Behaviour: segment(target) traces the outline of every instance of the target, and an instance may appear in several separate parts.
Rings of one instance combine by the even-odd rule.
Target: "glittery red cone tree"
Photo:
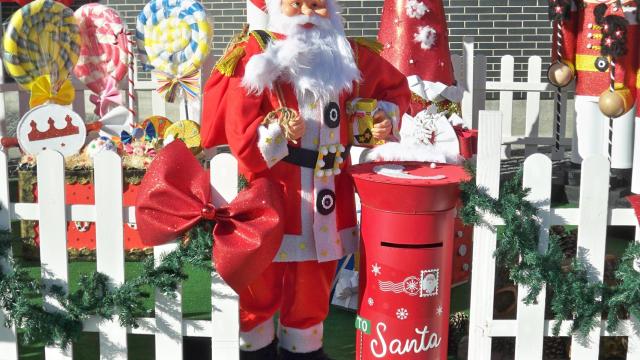
[[[408,77],[410,88],[419,98],[414,97],[416,103],[412,104],[411,113],[413,115],[430,103],[445,101],[460,103],[462,94],[456,86],[450,55],[447,26],[442,0],[385,0],[380,29],[378,40],[383,46],[382,56],[395,66]],[[420,98],[424,106],[419,109]]]

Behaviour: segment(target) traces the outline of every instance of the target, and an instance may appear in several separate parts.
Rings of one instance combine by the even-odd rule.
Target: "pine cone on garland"
[[[603,360],[621,360],[626,359],[627,350],[628,346],[628,337],[603,337],[601,341],[601,348],[600,353],[604,354]]]
[[[569,359],[569,353],[570,343],[569,338],[559,337],[545,337],[543,341],[543,360],[562,360]]]
[[[567,233],[563,226],[554,226],[551,231],[559,237],[558,244],[563,253],[566,259],[570,259],[575,258],[577,251],[577,229],[574,229]]]
[[[467,313],[461,312],[457,312],[450,315],[449,320],[449,332],[448,353],[451,355],[458,356],[458,346],[460,342],[464,336],[468,335],[469,329],[469,317]]]

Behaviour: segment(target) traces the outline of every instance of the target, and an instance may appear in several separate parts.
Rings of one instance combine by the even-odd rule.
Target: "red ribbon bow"
[[[283,217],[284,211],[282,189],[274,182],[264,178],[256,179],[228,205],[215,208],[211,202],[211,186],[208,172],[204,170],[193,155],[181,141],[175,141],[163,149],[153,161],[141,183],[136,205],[136,220],[142,241],[146,245],[154,246],[171,242],[203,220],[216,221],[214,228],[213,260],[217,271],[226,282],[237,292],[251,283],[257,275],[261,274],[273,260],[280,246],[284,232]]]

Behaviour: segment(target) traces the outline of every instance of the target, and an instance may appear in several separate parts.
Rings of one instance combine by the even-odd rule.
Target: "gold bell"
[[[616,89],[612,92],[608,90],[602,93],[599,98],[599,107],[602,113],[606,116],[612,118],[620,117],[621,116],[631,109],[632,100],[631,97],[631,92],[626,88],[620,84],[616,84]]]
[[[574,72],[573,67],[564,62],[560,61],[555,61],[548,69],[547,76],[551,84],[557,87],[564,87],[568,85],[572,80],[574,76]]]

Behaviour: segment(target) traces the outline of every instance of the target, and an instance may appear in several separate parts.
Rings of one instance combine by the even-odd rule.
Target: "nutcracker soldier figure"
[[[241,352],[242,359],[276,359],[278,345],[282,359],[327,359],[322,349],[323,322],[328,312],[330,290],[338,259],[355,250],[358,240],[353,183],[344,169],[349,166],[350,130],[351,126],[346,107],[356,98],[376,99],[377,109],[370,132],[374,139],[384,139],[399,126],[399,115],[406,111],[411,96],[405,77],[377,54],[377,43],[361,39],[349,40],[345,37],[337,3],[333,0],[266,0],[266,7],[269,17],[268,31],[255,31],[240,37],[217,64],[205,88],[203,99],[202,141],[205,148],[227,143],[238,160],[240,173],[250,182],[266,176],[281,184],[284,190],[285,218],[285,234],[282,245],[270,267],[258,276],[258,280],[240,292]],[[277,340],[273,316],[280,311]]]
[[[575,111],[575,129],[572,145],[572,163],[578,166],[584,158],[597,154],[610,155],[611,165],[614,174],[619,174],[620,179],[628,179],[632,165],[635,104],[640,51],[638,21],[638,1],[632,0],[550,0],[550,13],[554,23],[553,63],[549,69],[548,75],[551,83],[559,87],[567,86],[574,77],[576,82]]]

